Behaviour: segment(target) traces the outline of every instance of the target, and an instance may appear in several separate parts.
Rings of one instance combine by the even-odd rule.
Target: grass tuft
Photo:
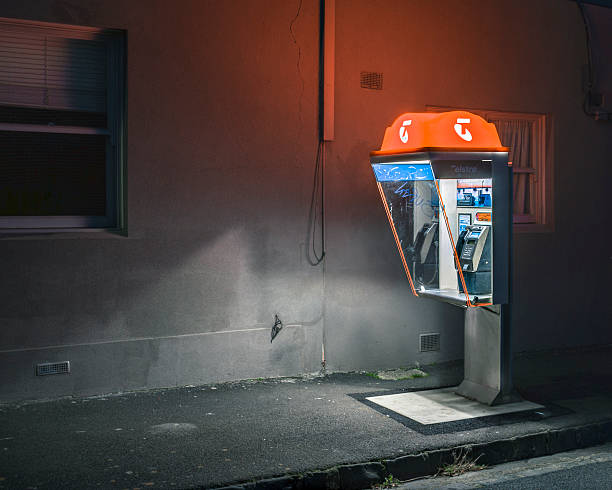
[[[486,468],[486,465],[477,464],[478,459],[482,456],[482,454],[473,460],[471,457],[471,449],[469,448],[458,450],[458,452],[454,450],[452,454],[453,460],[451,463],[443,465],[435,476],[457,476],[469,472],[482,470]]]

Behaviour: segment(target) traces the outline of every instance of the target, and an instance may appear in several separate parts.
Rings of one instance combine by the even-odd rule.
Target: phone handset
[[[455,129],[456,134],[464,140],[468,142],[472,140],[472,136],[469,130],[461,125],[466,124],[470,124],[470,118],[457,118],[457,122],[454,126],[454,131]]]

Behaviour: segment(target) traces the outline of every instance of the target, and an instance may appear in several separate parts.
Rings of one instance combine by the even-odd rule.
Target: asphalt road
[[[555,455],[498,465],[481,471],[467,473],[456,477],[440,477],[412,481],[401,485],[397,488],[405,490],[423,489],[421,490],[436,489],[463,490],[472,489],[511,490],[542,490],[546,489],[563,490],[608,490],[612,488],[612,443],[591,448],[561,453]]]

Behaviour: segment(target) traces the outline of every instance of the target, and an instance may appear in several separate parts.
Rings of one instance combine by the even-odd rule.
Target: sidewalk
[[[515,384],[526,399],[547,406],[542,411],[466,421],[428,430],[362,403],[365,394],[382,394],[458,385],[462,378],[462,363],[449,363],[424,367],[428,377],[388,382],[363,374],[334,374],[324,377],[263,380],[122,394],[103,397],[0,406],[0,488],[73,489],[100,488],[202,488],[219,487],[248,482],[245,488],[367,488],[391,473],[400,480],[432,472],[451,456],[453,448],[470,444],[474,455],[483,454],[478,462],[489,464],[564,451],[612,440],[612,346],[592,350],[538,353],[520,356],[515,361]]]

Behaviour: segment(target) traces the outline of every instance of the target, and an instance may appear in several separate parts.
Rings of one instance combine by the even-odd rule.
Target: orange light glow
[[[480,116],[464,111],[453,111],[441,113],[406,113],[401,115],[386,130],[381,149],[370,154],[375,155],[380,155],[431,150],[439,150],[498,151],[508,151],[508,148],[502,146],[494,124],[486,121]]]

